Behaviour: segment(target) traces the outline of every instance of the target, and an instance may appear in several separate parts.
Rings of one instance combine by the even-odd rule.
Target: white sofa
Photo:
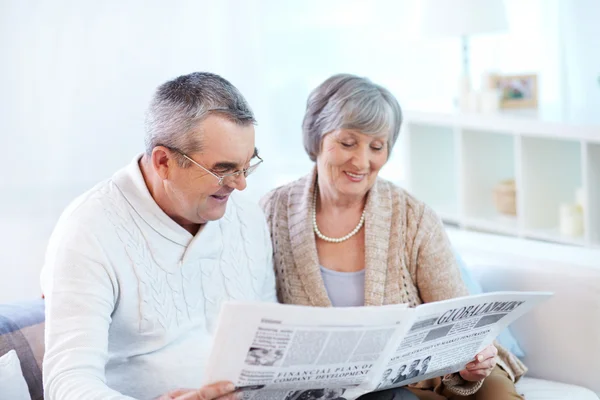
[[[525,291],[550,291],[555,293],[552,298],[511,325],[511,330],[526,355],[522,359],[529,369],[528,373],[516,386],[527,400],[598,400],[600,392],[600,250],[585,249],[448,229],[448,233],[453,244],[486,292],[514,290]]]

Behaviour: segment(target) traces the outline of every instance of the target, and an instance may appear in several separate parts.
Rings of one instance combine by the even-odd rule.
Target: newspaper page
[[[475,356],[493,341],[503,329],[541,302],[550,297],[552,293],[538,292],[503,292],[472,296],[424,304],[414,309],[416,315],[409,330],[389,360],[374,390],[382,390],[405,385],[463,370],[469,362],[473,361]]]
[[[244,392],[244,400],[351,400],[369,392],[403,386],[426,379],[460,371],[509,324],[552,294],[536,292],[500,292],[466,297],[424,304],[410,310],[404,305],[389,305],[376,307],[324,308],[276,304],[227,302],[223,305],[215,334],[215,340],[205,376],[205,383],[227,380],[235,383],[239,391]]]
[[[329,400],[353,399],[368,392],[364,384],[377,378],[388,359],[386,355],[393,352],[409,327],[413,310],[408,309],[406,304],[371,307],[326,308],[276,304],[227,302],[223,305],[215,334],[215,340],[205,376],[205,383],[226,380],[234,382],[239,390],[244,391],[244,400],[314,400],[322,397]]]

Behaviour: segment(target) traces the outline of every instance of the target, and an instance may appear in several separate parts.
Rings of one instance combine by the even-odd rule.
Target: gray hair
[[[187,75],[180,76],[159,86],[147,111],[145,124],[146,130],[145,145],[147,155],[151,154],[154,147],[161,145],[172,149],[176,149],[186,154],[202,151],[202,138],[194,134],[193,129],[197,124],[211,114],[218,114],[229,120],[241,125],[255,124],[255,118],[247,102],[240,92],[227,80],[215,74],[204,72],[195,72]],[[188,160],[177,154],[179,164],[185,168],[189,165]]]
[[[373,83],[369,79],[347,74],[338,74],[329,78],[311,92],[307,101],[307,106],[302,126],[305,149],[311,160],[315,161],[321,150],[321,143],[324,135],[338,129],[348,129],[355,130],[368,135],[376,135],[388,133],[388,158],[398,137],[402,121],[402,113],[399,103],[387,89]]]

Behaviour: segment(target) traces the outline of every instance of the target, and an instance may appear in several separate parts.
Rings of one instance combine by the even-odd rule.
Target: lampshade
[[[421,26],[423,33],[429,36],[467,36],[479,33],[489,33],[507,30],[508,28],[505,5],[503,0],[423,0],[421,11]]]

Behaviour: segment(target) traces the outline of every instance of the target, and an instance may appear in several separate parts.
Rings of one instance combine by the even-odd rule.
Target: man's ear
[[[152,150],[151,161],[152,166],[156,173],[164,180],[169,178],[170,174],[172,174],[176,161],[173,154],[170,150],[163,146],[157,146]]]

